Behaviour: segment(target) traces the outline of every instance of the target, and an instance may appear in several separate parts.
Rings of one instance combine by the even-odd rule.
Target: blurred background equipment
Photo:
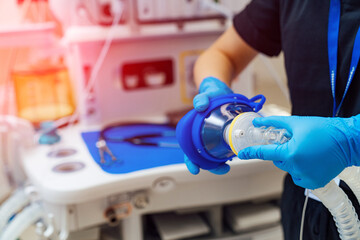
[[[11,0],[0,2],[0,195],[3,202],[0,208],[0,238],[13,239],[90,240],[203,239],[260,239],[265,236],[278,240],[282,235],[277,212],[277,204],[282,188],[283,173],[266,161],[232,161],[230,174],[217,176],[204,172],[197,176],[190,175],[183,163],[183,152],[178,148],[174,132],[174,125],[192,106],[192,99],[197,92],[192,73],[196,59],[231,23],[231,16],[246,6],[248,0]],[[264,72],[263,61],[259,65],[251,64],[233,83],[233,90],[250,98],[257,93],[256,82],[269,75],[276,77],[279,86],[284,83],[276,71]],[[238,222],[264,215],[268,217],[266,223],[247,228],[237,227]],[[250,205],[255,208],[244,217],[241,211],[227,213],[235,204],[237,209]],[[104,139],[99,143],[102,132],[109,127],[118,140]],[[272,114],[284,112],[282,108],[271,106]],[[270,203],[272,214],[267,215],[268,207]],[[282,86],[282,91],[286,96],[286,87]],[[162,147],[170,142],[173,147]],[[271,70],[273,65],[265,65]]]
[[[44,121],[56,120],[63,117],[71,115],[75,109],[75,105],[72,93],[72,88],[70,84],[70,78],[67,68],[64,64],[62,58],[58,56],[33,56],[46,49],[31,49],[32,53],[28,54],[35,59],[29,59],[22,65],[16,65],[12,70],[11,76],[14,83],[17,111],[19,117],[26,119],[34,123],[38,123]],[[20,55],[19,51],[16,55]]]

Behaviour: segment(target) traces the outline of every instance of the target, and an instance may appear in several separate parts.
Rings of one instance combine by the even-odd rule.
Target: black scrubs
[[[277,56],[282,50],[284,54],[285,64],[292,105],[292,115],[332,117],[333,99],[331,93],[328,59],[327,34],[330,0],[253,0],[243,11],[235,16],[233,20],[234,27],[240,36],[251,46],[258,51],[269,56]],[[360,24],[360,0],[341,0],[341,12],[339,36],[338,65],[336,89],[336,97],[338,101],[342,98],[348,77],[353,46],[356,34]],[[284,190],[281,203],[282,221],[286,240],[299,239],[301,213],[305,197],[303,188],[296,186],[288,174],[284,182]],[[327,240],[340,239],[332,217],[325,207],[318,201],[309,199],[305,220],[303,239],[309,240],[316,239]],[[339,116],[348,117],[360,114],[360,71],[358,66],[352,82],[343,103]],[[341,182],[340,186],[346,191],[359,216],[360,208],[355,197],[345,183]]]

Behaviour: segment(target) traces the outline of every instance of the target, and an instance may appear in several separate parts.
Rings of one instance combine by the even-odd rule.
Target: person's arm
[[[193,99],[194,110],[201,112],[208,108],[211,99],[219,96],[233,93],[229,87],[231,82],[248,64],[260,51],[269,56],[274,56],[279,54],[281,50],[281,40],[279,14],[279,0],[252,0],[243,11],[236,15],[233,20],[233,25],[218,38],[216,42],[209,47],[206,51],[202,53],[195,64],[194,71],[194,80],[200,92]],[[185,162],[190,172],[196,175],[200,170],[198,166],[185,156]],[[224,174],[229,171],[230,167],[225,163],[217,168],[209,171],[216,174]]]
[[[237,33],[233,26],[232,26],[220,36],[215,43],[201,54],[195,64],[194,71],[194,78],[197,86],[199,87],[203,79],[207,77],[214,77],[224,82],[229,86],[231,81],[240,73],[257,54],[258,52],[247,44]]]

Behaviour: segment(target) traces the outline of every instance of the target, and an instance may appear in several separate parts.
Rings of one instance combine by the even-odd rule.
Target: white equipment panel
[[[208,5],[215,4],[230,10],[233,14],[238,12],[246,6],[250,0],[119,0],[124,4],[125,10],[122,18],[119,24],[155,24],[173,22],[182,22],[215,19],[224,19],[224,16],[216,10]],[[112,16],[110,10],[112,0],[49,0],[50,5],[55,15],[62,23],[65,28],[72,26],[110,25],[112,21]]]
[[[168,26],[148,27],[134,35],[129,29],[119,26],[116,30],[113,42],[98,74],[90,96],[84,94],[83,90],[88,84],[91,72],[95,64],[102,45],[102,41],[108,32],[98,27],[84,28],[73,27],[68,30],[66,38],[69,43],[69,52],[68,56],[70,69],[77,85],[76,95],[78,99],[78,105],[82,121],[92,124],[103,124],[116,121],[147,116],[156,116],[191,107],[192,99],[197,91],[192,79],[193,65],[198,55],[205,49],[210,46],[223,31],[225,27],[217,22],[209,23],[194,23],[187,25],[182,32],[174,25]],[[253,77],[250,66],[240,77],[241,82],[235,90],[249,97],[253,95],[252,87]],[[92,39],[86,36],[98,36]]]
[[[201,208],[213,209],[214,206],[223,206],[227,204],[255,199],[277,197],[281,192],[284,173],[276,168],[271,162],[257,160],[243,161],[235,159],[230,163],[232,169],[228,174],[221,176],[204,171],[195,176],[190,174],[183,163],[159,167],[123,174],[109,174],[105,172],[94,162],[83,141],[78,128],[70,128],[61,133],[63,137],[61,142],[52,146],[41,146],[24,153],[25,157],[23,163],[27,174],[38,191],[47,210],[54,214],[57,226],[63,231],[68,232],[77,231],[106,223],[110,224],[115,220],[106,214],[108,210],[112,208],[119,211],[121,216],[122,235],[124,240],[143,240],[143,216],[154,213]],[[59,157],[53,157],[54,151],[60,151]],[[215,229],[220,227],[210,226]]]

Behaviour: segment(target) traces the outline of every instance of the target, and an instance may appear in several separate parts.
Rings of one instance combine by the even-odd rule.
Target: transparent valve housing
[[[224,139],[227,144],[231,147],[232,151],[236,154],[241,150],[247,147],[257,145],[278,144],[282,144],[288,141],[287,132],[285,129],[279,129],[272,127],[262,127],[258,128],[253,126],[252,122],[254,118],[263,117],[257,113],[253,112],[246,112],[242,113],[232,120],[231,124],[227,125],[223,134]]]
[[[284,129],[277,129],[273,127],[264,127],[257,128],[252,126],[248,129],[246,137],[248,138],[248,141],[254,145],[259,145],[259,144],[263,145],[268,144],[282,144],[288,141],[288,138],[284,135],[287,131]]]

